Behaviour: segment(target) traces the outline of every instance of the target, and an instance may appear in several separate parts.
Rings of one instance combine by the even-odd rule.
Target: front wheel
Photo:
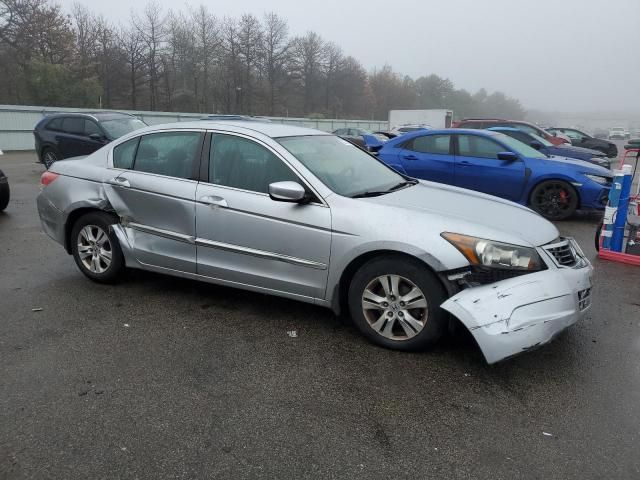
[[[351,282],[348,298],[351,316],[358,329],[372,342],[387,348],[407,351],[422,350],[434,344],[446,331],[448,316],[439,306],[446,300],[445,290],[433,273],[423,264],[400,255],[389,255],[371,260],[358,270]]]
[[[124,258],[116,236],[111,227],[117,220],[112,216],[103,212],[91,212],[80,217],[74,225],[71,234],[71,248],[74,259],[81,272],[92,280],[101,283],[115,283],[123,275],[125,268]]]
[[[549,220],[563,220],[574,214],[578,206],[578,195],[574,187],[562,180],[549,180],[541,183],[535,187],[530,196],[530,204],[533,209]]]

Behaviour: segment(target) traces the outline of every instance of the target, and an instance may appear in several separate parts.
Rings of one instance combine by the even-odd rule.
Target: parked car
[[[609,130],[608,138],[609,140],[618,139],[624,139],[628,138],[627,135],[626,129],[623,127],[614,127]]]
[[[554,145],[538,135],[531,133],[527,133],[517,128],[505,127],[492,127],[487,130],[502,133],[522,142],[540,151],[548,156],[555,156],[560,158],[570,158],[582,160],[610,169],[611,167],[611,160],[607,158],[605,154],[599,151],[590,149],[563,144],[564,145]]]
[[[370,154],[333,135],[305,128],[273,124],[184,122],[136,131],[79,161],[58,161],[41,177],[42,189],[36,202],[44,231],[66,249],[84,275],[97,282],[114,282],[130,267],[280,296],[328,307],[337,313],[347,309],[361,332],[377,345],[400,350],[422,349],[435,343],[449,326],[449,311],[472,333],[489,364],[545,343],[582,317],[590,304],[592,268],[574,240],[561,238],[555,226],[530,210],[505,200],[458,188],[413,179],[390,168]]]
[[[517,128],[528,133],[534,133],[555,145],[567,144],[571,143],[569,139],[553,135],[547,131],[531,123],[523,121],[517,120],[491,119],[464,119],[453,123],[453,128],[481,129],[485,129],[499,126]]]
[[[372,132],[368,130],[357,128],[341,128],[334,131],[333,134],[341,137],[372,152],[377,152],[388,139],[386,136]]]
[[[543,153],[507,135],[487,130],[463,129],[411,133],[391,140],[380,150],[379,155],[382,160],[397,170],[410,176],[483,192],[529,206],[548,219],[557,220],[566,219],[578,209],[604,209],[612,181],[612,175],[609,170],[583,161],[564,158],[548,157]]]
[[[578,147],[588,148],[600,151],[606,154],[610,158],[616,158],[618,153],[617,147],[615,144],[604,139],[596,138],[582,131],[573,128],[555,127],[551,127],[548,131],[554,134],[561,134],[565,135],[571,139],[571,144]]]
[[[0,212],[4,211],[8,205],[10,198],[10,189],[8,179],[2,170],[0,170]]]
[[[88,155],[114,140],[133,131],[147,126],[144,122],[132,115],[122,113],[106,112],[94,112],[90,113],[64,113],[49,115],[38,122],[34,129],[35,147],[39,160],[47,169],[57,160],[73,157]]]
[[[414,132],[420,130],[429,130],[433,128],[427,124],[406,124],[402,125],[395,126],[389,131],[396,136],[404,135],[406,133]]]

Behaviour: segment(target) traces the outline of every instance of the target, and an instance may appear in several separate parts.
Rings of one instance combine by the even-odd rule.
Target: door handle
[[[211,195],[203,196],[198,200],[202,203],[208,205],[212,207],[220,207],[227,208],[228,205],[225,199],[219,196]]]
[[[410,154],[406,155],[404,155],[403,158],[407,160],[418,160],[418,157],[414,155]]]
[[[107,183],[118,186],[127,187],[127,188],[131,186],[130,183],[126,178],[122,177],[115,177],[107,181]]]

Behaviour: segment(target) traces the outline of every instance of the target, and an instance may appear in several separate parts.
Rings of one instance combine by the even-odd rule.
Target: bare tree
[[[278,89],[286,75],[285,67],[290,48],[290,44],[288,38],[288,27],[287,22],[275,13],[271,12],[264,15],[264,69],[266,74],[268,93],[268,111],[269,115],[275,115],[275,106]]]
[[[293,64],[298,74],[303,86],[303,108],[304,112],[314,112],[318,104],[317,98],[318,86],[320,82],[320,75],[325,57],[324,41],[316,32],[309,32],[302,37],[298,37],[293,40]]]
[[[139,84],[144,76],[144,65],[145,61],[144,54],[144,46],[139,31],[131,27],[122,27],[118,34],[119,47],[123,54],[127,68],[127,76],[129,88],[130,106],[131,109],[136,109],[138,105],[138,90]]]
[[[333,43],[327,43],[324,47],[324,51],[323,53],[325,61],[323,65],[324,80],[325,86],[325,111],[334,118],[336,116],[337,100],[335,89],[337,77],[343,61],[343,54],[341,48]]]
[[[243,14],[238,24],[238,52],[243,71],[243,80],[242,103],[243,111],[250,114],[253,114],[253,79],[258,61],[261,56],[263,34],[262,27],[259,20],[253,15],[249,14]]]
[[[132,21],[139,34],[145,47],[145,52],[146,64],[148,71],[149,95],[149,108],[155,111],[159,98],[159,88],[161,69],[160,55],[165,45],[167,35],[166,30],[166,18],[163,13],[161,7],[154,1],[150,1],[145,7],[141,18],[135,14]]]
[[[200,77],[200,87],[201,93],[199,100],[201,111],[215,111],[212,99],[213,82],[212,75],[215,64],[220,54],[221,34],[219,30],[219,23],[215,16],[211,14],[204,5],[201,5],[192,15],[192,20],[195,36],[195,58],[197,71],[195,90],[198,99],[198,85],[197,81]]]

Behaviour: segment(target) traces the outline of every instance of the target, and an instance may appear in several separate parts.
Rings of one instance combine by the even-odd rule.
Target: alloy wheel
[[[533,201],[537,210],[545,216],[555,218],[563,216],[572,208],[573,194],[563,183],[557,182],[548,182],[537,189],[534,196]]]
[[[79,257],[84,267],[91,272],[99,274],[106,272],[109,268],[111,264],[113,253],[111,242],[107,234],[101,227],[94,225],[86,225],[79,231],[77,242],[77,248]]]
[[[362,297],[362,307],[365,318],[372,329],[384,337],[394,340],[407,340],[417,335],[423,330],[428,318],[428,305],[425,295],[413,282],[402,276],[390,274],[378,277],[372,280],[364,290]]]
[[[43,160],[44,164],[47,169],[50,168],[53,163],[57,161],[57,157],[53,151],[49,150],[48,150],[44,153]]]

